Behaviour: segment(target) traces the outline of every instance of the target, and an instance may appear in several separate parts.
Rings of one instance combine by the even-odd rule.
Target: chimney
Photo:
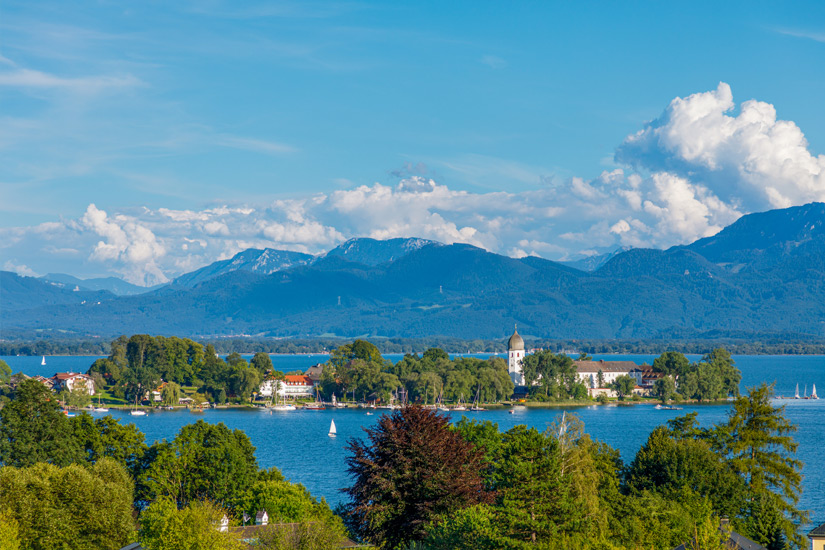
[[[724,517],[720,518],[720,529],[724,531],[730,531],[730,522],[728,518],[727,517]]]

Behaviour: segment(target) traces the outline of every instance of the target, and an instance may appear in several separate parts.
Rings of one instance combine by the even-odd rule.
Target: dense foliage
[[[530,393],[532,398],[536,399],[556,401],[566,399],[586,399],[588,395],[586,386],[578,380],[576,368],[571,358],[566,354],[547,351],[539,351],[526,355],[522,362],[522,367],[525,385],[531,388]]]
[[[87,373],[94,378],[99,387],[109,387],[115,395],[126,398],[131,402],[138,402],[146,398],[149,392],[160,389],[163,400],[177,404],[174,398],[176,387],[179,392],[181,386],[193,387],[213,401],[225,402],[228,396],[241,400],[249,400],[258,389],[266,372],[272,369],[272,364],[267,354],[257,353],[249,364],[239,353],[232,353],[224,360],[218,357],[213,347],[184,338],[142,335],[138,334],[128,338],[124,336],[112,341],[110,357],[96,360]],[[175,385],[170,387],[162,386],[162,382]]]
[[[95,419],[84,413],[71,418],[61,413],[56,397],[42,384],[32,379],[22,381],[0,414],[0,540],[0,549],[118,549],[135,536],[133,513],[141,509],[141,540],[146,548],[237,548],[233,540],[215,535],[214,515],[226,512],[239,524],[244,514],[253,515],[259,510],[267,510],[273,521],[306,523],[305,540],[343,538],[344,528],[341,519],[332,513],[325,501],[313,498],[303,486],[288,482],[277,469],[259,470],[253,447],[244,432],[200,421],[182,428],[174,439],[160,441],[147,448],[143,434],[132,424],[122,425],[110,416]]]
[[[88,550],[118,549],[128,542],[133,533],[132,504],[133,483],[125,469],[112,460],[104,459],[89,467],[74,464],[61,468],[43,462],[21,468],[8,466],[0,468],[0,513],[13,519],[17,529],[17,537],[22,548]]]
[[[671,421],[668,427],[658,427],[626,468],[615,450],[588,437],[580,420],[567,414],[543,432],[520,425],[502,433],[494,423],[462,420],[452,428],[445,423],[429,425],[428,437],[417,437],[418,428],[405,426],[399,412],[383,421],[380,434],[371,434],[368,442],[351,442],[349,463],[357,483],[348,491],[353,505],[350,518],[357,532],[382,548],[463,549],[575,548],[580,549],[673,548],[684,542],[691,548],[723,549],[726,535],[719,530],[721,518],[730,518],[730,528],[772,549],[805,547],[797,528],[807,516],[795,508],[799,492],[799,464],[792,456],[796,445],[788,434],[793,430],[779,409],[770,405],[771,388],[762,386],[737,399],[726,423],[706,429],[695,424],[695,413]],[[416,515],[415,525],[394,519],[405,509],[435,511],[437,506],[422,504],[416,492],[396,488],[411,464],[432,468],[437,451],[428,442],[444,437],[438,430],[458,434],[482,454],[476,464],[486,496],[456,506],[457,501],[440,497],[453,505],[451,510]],[[422,472],[419,478],[430,493],[449,492],[452,485]]]
[[[430,348],[421,355],[408,354],[395,364],[385,360],[376,346],[363,340],[356,340],[352,343],[340,346],[331,352],[328,364],[324,369],[320,388],[323,395],[329,399],[332,394],[347,397],[354,395],[357,400],[386,400],[405,397],[408,403],[433,404],[440,400],[444,402],[470,401],[495,402],[510,398],[513,392],[513,385],[509,376],[506,363],[500,358],[494,357],[483,359],[460,357],[451,359],[445,351],[437,348]]]
[[[661,372],[677,380],[676,388],[680,397],[702,401],[716,400],[739,395],[739,384],[741,380],[741,373],[736,367],[730,353],[723,348],[717,348],[702,357],[699,361],[692,363],[681,353],[670,351],[664,353],[654,360],[652,367],[655,371]],[[661,384],[657,393],[670,393]]]

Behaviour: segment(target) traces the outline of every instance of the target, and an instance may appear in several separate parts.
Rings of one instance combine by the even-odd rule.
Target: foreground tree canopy
[[[349,469],[356,482],[347,492],[350,499],[347,519],[356,534],[383,548],[458,549],[575,548],[580,549],[673,548],[686,541],[695,548],[725,548],[719,530],[720,518],[730,518],[732,529],[772,549],[805,548],[805,541],[798,530],[806,515],[797,509],[800,464],[792,457],[796,446],[788,434],[793,430],[779,409],[770,406],[771,388],[763,385],[738,398],[727,422],[707,429],[695,424],[695,413],[671,421],[670,426],[656,428],[627,468],[614,449],[590,439],[578,418],[566,414],[543,432],[520,425],[502,433],[494,423],[462,420],[452,427],[435,412],[421,409],[405,409],[383,418],[376,429],[367,430],[367,441],[350,441]],[[478,473],[457,487],[453,481],[469,474],[457,466],[456,455]],[[458,435],[472,447],[450,446],[447,434]]]
[[[236,538],[215,535],[214,517],[225,513],[239,525],[244,514],[253,516],[259,510],[267,510],[274,522],[303,522],[304,529],[296,544],[314,540],[342,539],[345,526],[324,501],[313,498],[303,486],[289,482],[277,469],[259,470],[252,445],[244,432],[202,421],[183,427],[174,439],[146,446],[143,434],[130,424],[124,426],[110,416],[95,419],[84,413],[70,419],[62,413],[52,393],[36,380],[25,380],[18,385],[12,399],[0,412],[0,550],[117,549],[136,538],[134,515],[140,510],[141,538],[147,548],[238,548]]]

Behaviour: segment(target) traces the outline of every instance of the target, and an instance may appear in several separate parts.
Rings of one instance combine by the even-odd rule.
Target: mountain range
[[[449,336],[468,338],[504,338],[516,322],[522,335],[547,338],[671,338],[778,333],[825,336],[825,203],[814,204],[746,215],[714,236],[665,250],[649,249],[619,250],[581,269],[535,257],[515,259],[463,244],[448,245],[422,239],[353,239],[320,256],[269,249],[251,249],[177,278],[170,284],[139,295],[119,296],[107,291],[79,290],[5,272],[0,273],[2,325],[5,330],[56,330],[104,336],[141,332],[197,336],[255,335],[260,336]]]

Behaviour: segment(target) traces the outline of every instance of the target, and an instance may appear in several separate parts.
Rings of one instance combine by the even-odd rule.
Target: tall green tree
[[[664,373],[668,375],[681,376],[685,375],[691,369],[690,361],[681,353],[673,351],[666,351],[654,360],[652,367],[655,371]]]
[[[449,418],[434,411],[412,406],[381,417],[375,428],[365,428],[367,440],[350,440],[347,447],[350,454],[347,458],[348,471],[355,482],[346,491],[350,499],[350,522],[362,536],[382,548],[392,548],[426,538],[428,525],[439,516],[467,506],[490,501],[480,472],[485,468],[482,451],[463,439],[460,434],[450,429]]]
[[[755,497],[762,495],[776,495],[763,502],[774,504],[780,513],[780,530],[785,539],[801,547],[804,543],[804,537],[798,532],[798,525],[803,524],[808,517],[797,506],[801,492],[801,462],[794,457],[798,444],[791,435],[798,429],[785,418],[784,407],[774,407],[770,400],[774,393],[773,386],[764,384],[748,390],[748,394],[735,399],[727,422],[719,427],[715,434],[732,467],[744,480]]]
[[[677,440],[669,429],[660,426],[653,431],[626,470],[626,489],[636,494],[646,491],[657,492],[669,499],[681,499],[687,490],[709,500],[713,509],[718,515],[733,518],[738,515],[747,500],[746,485],[721,455],[714,452],[706,441],[686,438]]]
[[[39,381],[27,378],[18,385],[13,399],[0,410],[0,463],[9,466],[29,466],[39,462],[46,462],[61,466],[69,464],[81,458],[80,447],[72,435],[69,419],[60,410],[60,406],[52,391]]]
[[[243,430],[231,430],[222,423],[213,425],[200,420],[195,423],[183,427],[173,441],[161,441],[151,446],[143,457],[139,482],[139,498],[148,502],[167,495],[181,505],[208,498],[230,509],[236,507],[246,491],[256,479],[258,468],[254,453],[255,449]]]
[[[253,357],[250,363],[252,367],[254,367],[262,376],[268,372],[273,370],[273,364],[270,355],[266,353],[261,352],[257,352]]]
[[[654,394],[664,405],[673,397],[676,392],[676,386],[673,378],[669,375],[665,375],[654,383],[654,389],[653,387]]]
[[[631,395],[636,385],[636,380],[634,377],[627,375],[623,375],[617,377],[612,384],[612,388],[617,393],[619,400],[624,400],[625,396]]]

